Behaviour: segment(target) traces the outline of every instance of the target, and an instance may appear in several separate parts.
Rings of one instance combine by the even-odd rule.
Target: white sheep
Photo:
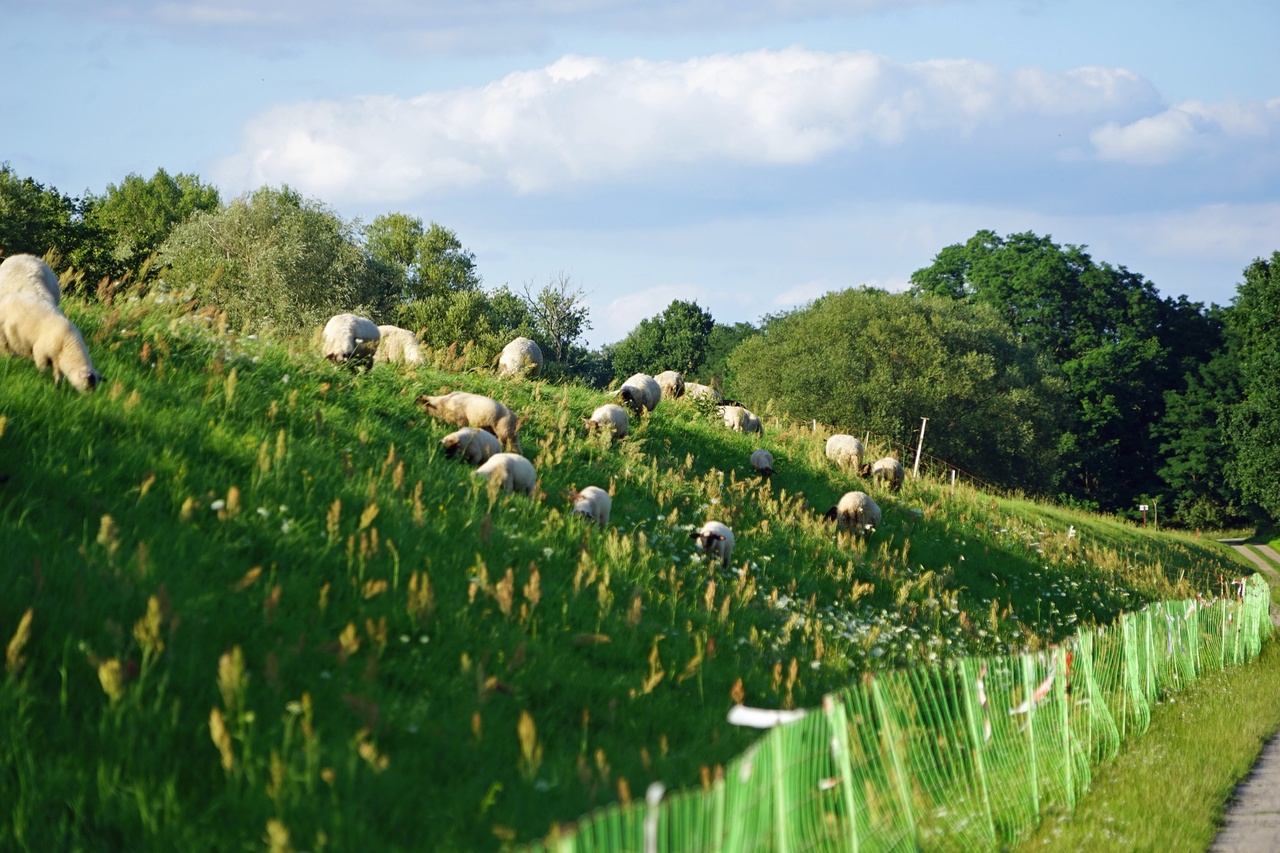
[[[637,373],[631,376],[622,384],[619,393],[624,404],[638,414],[643,411],[652,411],[658,404],[662,397],[661,387],[652,376]]]
[[[852,435],[844,434],[835,434],[828,438],[825,445],[825,456],[838,466],[846,470],[859,471],[862,465],[864,450],[862,442]]]
[[[326,324],[323,331],[323,346],[325,358],[336,363],[354,362],[370,364],[378,347],[380,337],[379,328],[372,320],[355,314],[345,313],[332,317]]]
[[[617,439],[628,436],[629,426],[629,418],[627,410],[618,404],[608,403],[602,405],[595,409],[590,418],[583,419],[588,431],[599,429],[609,429]]]
[[[691,399],[709,399],[718,404],[723,401],[723,396],[714,388],[705,384],[686,382],[685,386],[684,397]]]
[[[507,450],[520,454],[521,448],[517,432],[518,426],[516,417],[506,406],[484,395],[457,391],[438,396],[420,395],[415,401],[425,413],[451,424],[462,427],[468,426],[482,429],[495,435]]]
[[[505,492],[521,492],[532,496],[535,492],[537,477],[532,461],[516,453],[503,452],[494,454],[474,471],[474,476],[491,482],[498,481]]]
[[[0,297],[0,352],[31,359],[40,371],[52,366],[54,384],[59,384],[64,376],[81,393],[91,392],[103,379],[94,367],[82,336],[77,327],[60,311],[41,297],[24,291]]]
[[[544,360],[540,346],[533,340],[526,337],[516,337],[504,347],[499,358],[499,375],[534,378],[541,374]]]
[[[721,561],[722,567],[728,567],[734,545],[734,536],[729,527],[718,521],[708,521],[698,530],[690,534],[690,538],[694,539],[701,550],[709,554],[712,560],[718,557]]]
[[[852,491],[843,495],[836,506],[831,507],[823,516],[829,520],[835,520],[841,529],[863,532],[873,530],[881,523],[881,510],[870,496],[860,491]]]
[[[418,364],[423,361],[419,342],[416,335],[410,330],[392,325],[378,325],[377,329],[379,333],[379,340],[373,359],[375,363],[391,363]]]
[[[665,399],[676,399],[684,395],[686,388],[685,382],[680,372],[669,370],[657,374],[653,377],[660,387],[661,397]]]
[[[17,254],[4,259],[0,264],[0,297],[12,293],[27,293],[44,301],[56,308],[60,301],[60,287],[58,277],[41,258],[30,254]]]
[[[763,434],[762,424],[758,416],[739,405],[726,405],[719,407],[727,427],[738,432]]]
[[[871,464],[862,466],[862,475],[876,481],[884,481],[891,491],[899,492],[905,479],[905,471],[900,461],[892,457],[884,457]]]
[[[611,497],[607,491],[597,486],[588,486],[579,491],[571,492],[569,496],[573,503],[573,513],[593,520],[602,528],[607,526],[611,511]]]
[[[764,477],[770,477],[774,472],[774,459],[772,453],[762,448],[758,448],[751,455],[750,460],[752,468]]]
[[[495,454],[501,452],[502,448],[499,439],[489,432],[473,427],[464,427],[444,437],[440,442],[444,449],[445,457],[452,459],[460,457],[465,461],[474,465],[482,464]]]

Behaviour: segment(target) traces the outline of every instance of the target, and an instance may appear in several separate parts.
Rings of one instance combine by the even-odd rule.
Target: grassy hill
[[[538,837],[596,807],[641,794],[655,778],[672,787],[697,785],[755,737],[724,722],[734,701],[765,707],[807,706],[866,672],[971,654],[1036,648],[1155,599],[1215,588],[1248,567],[1220,545],[922,479],[892,496],[834,470],[822,456],[824,434],[765,413],[766,437],[738,436],[691,402],[664,403],[618,444],[584,434],[580,422],[607,394],[454,369],[449,354],[418,370],[382,366],[362,375],[323,362],[308,341],[265,341],[229,332],[214,311],[194,312],[163,296],[133,294],[107,305],[67,302],[107,383],[83,398],[16,359],[0,360],[0,636],[8,648],[0,695],[0,847],[34,849],[490,849]],[[521,415],[523,447],[541,475],[538,499],[496,493],[442,453],[438,440],[453,429],[421,414],[416,395],[466,389],[497,397]],[[885,511],[882,526],[866,538],[838,535],[819,515],[849,488],[870,490]],[[688,532],[714,517],[738,534],[731,568],[711,567],[693,552]],[[592,484],[615,492],[611,525],[603,531],[568,513],[567,489]],[[762,445],[778,460],[772,482],[752,476],[747,457]]]

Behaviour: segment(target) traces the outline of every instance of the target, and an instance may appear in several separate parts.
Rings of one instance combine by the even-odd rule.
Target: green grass
[[[0,849],[222,849],[262,846],[309,848],[484,850],[538,837],[594,808],[641,794],[650,781],[689,787],[752,743],[755,736],[723,722],[735,697],[763,707],[816,706],[822,695],[877,669],[1041,647],[1149,601],[1214,588],[1246,564],[1215,543],[923,480],[892,496],[833,470],[822,457],[823,434],[767,417],[765,439],[729,433],[713,414],[688,404],[663,404],[617,445],[584,434],[580,420],[608,397],[584,388],[500,380],[440,357],[434,367],[353,374],[318,359],[304,342],[239,338],[208,317],[144,296],[101,307],[66,301],[108,382],[91,397],[55,387],[25,362],[0,359],[0,643],[16,637],[0,687]],[[503,400],[522,417],[522,444],[541,474],[538,499],[494,493],[440,453],[438,440],[453,428],[424,418],[413,398],[445,388],[479,391]],[[819,516],[848,488],[868,489],[885,509],[882,526],[866,539],[836,534]],[[710,567],[691,550],[688,531],[714,517],[738,534],[732,568]],[[591,484],[615,491],[612,525],[604,532],[568,514],[567,489]],[[750,476],[749,453],[761,444],[774,452],[778,471],[770,483]],[[28,608],[33,614],[25,643],[15,633]]]

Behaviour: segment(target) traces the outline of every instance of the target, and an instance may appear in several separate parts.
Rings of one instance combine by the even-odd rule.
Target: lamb
[[[586,486],[581,491],[571,492],[569,498],[574,501],[573,508],[573,513],[595,521],[602,528],[607,526],[611,510],[611,498],[607,491],[597,486]]]
[[[474,427],[482,429],[496,436],[507,450],[520,454],[521,448],[517,432],[518,426],[516,417],[506,406],[486,396],[467,392],[453,392],[438,396],[420,395],[415,401],[427,414],[459,427]]]
[[[826,519],[836,521],[840,529],[863,532],[872,530],[881,523],[881,510],[870,496],[860,491],[851,491],[842,496],[837,505],[830,508],[825,514]]]
[[[378,325],[377,329],[379,333],[379,340],[373,359],[375,363],[391,363],[418,364],[422,362],[421,350],[417,337],[412,331],[392,325]]]
[[[734,544],[734,536],[730,528],[718,521],[708,521],[697,531],[690,534],[690,538],[694,539],[701,550],[709,554],[712,560],[718,557],[721,561],[722,568],[728,566]]]
[[[758,448],[751,455],[750,460],[752,468],[762,476],[767,478],[774,473],[774,460],[772,454],[763,448]]]
[[[684,396],[691,399],[708,399],[712,400],[718,404],[723,401],[723,397],[720,392],[710,386],[698,383],[685,383]]]
[[[619,405],[611,403],[607,403],[595,409],[590,418],[584,419],[586,426],[589,431],[602,428],[610,430],[616,438],[622,438],[627,436],[629,429],[629,417],[626,409]]]
[[[378,347],[380,337],[379,328],[370,319],[349,313],[335,315],[327,322],[323,332],[323,345],[325,358],[336,363],[352,362],[370,364]]]
[[[836,434],[828,438],[825,445],[825,453],[827,458],[831,460],[838,466],[847,470],[857,471],[861,468],[864,451],[862,442],[852,435],[844,434]]]
[[[540,375],[544,361],[541,349],[535,341],[526,337],[517,337],[507,344],[502,351],[499,360],[499,376],[525,376],[532,378]]]
[[[763,434],[762,424],[758,416],[739,405],[726,405],[720,407],[726,426],[735,431],[745,433],[756,433]]]
[[[898,492],[902,487],[905,477],[905,472],[903,466],[895,457],[884,457],[869,465],[862,466],[861,474],[865,477],[869,477],[874,481],[884,481],[891,491]]]
[[[651,411],[655,408],[662,397],[661,387],[652,376],[638,373],[628,378],[622,385],[619,393],[624,404],[637,414],[643,411]]]
[[[103,379],[92,363],[83,338],[77,327],[59,310],[41,297],[27,292],[19,292],[0,297],[0,352],[32,359],[40,371],[52,366],[55,385],[59,384],[64,376],[79,392],[92,392]]]
[[[686,391],[686,384],[681,374],[676,371],[668,370],[655,375],[654,379],[659,385],[662,399],[676,399],[684,395]]]
[[[536,471],[531,461],[516,453],[499,452],[493,455],[473,472],[473,476],[492,482],[500,482],[503,490],[509,493],[515,491],[534,496],[537,478]]]
[[[30,254],[17,254],[9,257],[0,263],[0,297],[12,293],[28,293],[57,308],[60,301],[60,287],[58,278],[49,266],[41,258]]]
[[[484,430],[473,427],[464,427],[444,437],[441,441],[446,457],[452,459],[460,457],[469,464],[481,465],[493,455],[502,451],[501,443],[494,435]]]

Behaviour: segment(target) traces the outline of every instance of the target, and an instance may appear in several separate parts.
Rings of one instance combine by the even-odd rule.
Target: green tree
[[[535,293],[531,282],[526,282],[523,287],[522,298],[525,304],[535,332],[534,338],[547,345],[549,355],[562,364],[568,365],[567,357],[571,354],[572,348],[591,327],[588,307],[585,303],[586,294],[566,273],[560,272],[549,279],[548,283]]]
[[[66,257],[78,250],[87,238],[83,222],[84,202],[61,193],[55,188],[47,187],[31,178],[19,178],[7,162],[0,163],[0,251],[7,255],[27,253],[43,256],[51,250]]]
[[[149,179],[145,180],[136,174],[129,174],[119,185],[109,184],[104,196],[91,199],[86,212],[86,220],[101,236],[105,251],[119,272],[136,269],[140,263],[157,250],[174,227],[197,212],[214,212],[222,206],[217,188],[202,183],[197,176],[183,173],[171,177],[162,167]]]
[[[828,294],[803,309],[766,318],[762,332],[741,342],[728,357],[739,397],[759,407],[771,401],[798,418],[816,419],[852,432],[868,431],[899,442],[909,442],[924,416],[930,419],[928,449],[978,477],[1011,487],[1043,491],[1051,488],[1056,471],[1062,382],[1046,372],[1033,347],[1018,342],[995,309],[925,294],[914,296],[861,288]]]
[[[359,310],[376,320],[388,316],[400,296],[398,285],[385,265],[376,263],[358,245],[356,229],[318,201],[309,200],[286,186],[279,188],[264,187],[215,211],[199,211],[175,228],[160,248],[160,259],[171,268],[165,274],[166,283],[178,289],[194,291],[197,296],[226,310],[235,323],[247,326],[271,326],[291,331],[322,323],[335,313]]]
[[[1232,306],[1227,315],[1228,326],[1239,341],[1239,359],[1243,398],[1230,414],[1228,428],[1230,459],[1227,474],[1232,484],[1238,488],[1245,499],[1259,505],[1272,520],[1280,519],[1280,373],[1276,370],[1280,362],[1280,263],[1280,252],[1274,252],[1269,259],[1256,258],[1246,269]]]
[[[476,268],[474,253],[464,248],[455,232],[434,222],[424,229],[421,219],[398,213],[380,215],[364,229],[365,246],[371,256],[397,270],[403,281],[403,291],[409,299],[424,299],[452,292],[480,290],[481,278]]]
[[[613,347],[613,366],[621,379],[637,373],[655,374],[667,370],[675,370],[684,374],[692,374],[705,360],[709,336],[714,326],[714,320],[709,312],[690,301],[673,300],[660,315],[642,320],[628,335]]]
[[[760,333],[760,329],[750,323],[738,322],[731,325],[716,323],[708,336],[705,356],[702,364],[694,371],[693,378],[700,382],[716,387],[731,397],[737,396],[732,376],[729,371],[729,358],[734,349],[745,340]]]

